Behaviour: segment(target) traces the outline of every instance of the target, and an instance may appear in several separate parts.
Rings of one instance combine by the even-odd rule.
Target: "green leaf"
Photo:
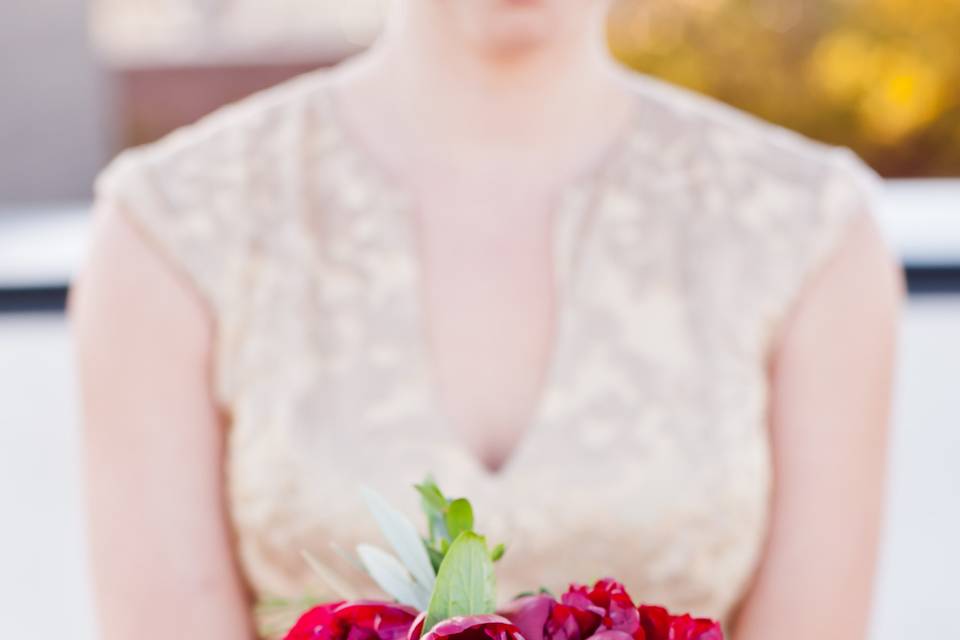
[[[455,616],[476,615],[493,613],[495,608],[495,581],[493,563],[484,538],[469,531],[460,534],[451,545],[438,571],[436,582],[428,607],[424,630],[430,630],[439,622]]]
[[[392,555],[375,546],[360,544],[357,548],[357,552],[366,571],[381,588],[400,603],[412,606],[418,609],[422,609],[427,606],[430,594],[426,589],[412,578],[402,563]]]
[[[430,542],[434,542],[439,538],[448,537],[444,519],[444,515],[447,509],[448,501],[432,478],[429,476],[421,485],[414,485],[421,496],[421,505],[428,522]]]
[[[446,526],[444,516],[442,513],[437,513],[428,517],[428,526],[431,540],[445,540],[449,542],[450,538]]]
[[[450,539],[454,540],[463,532],[473,530],[474,519],[472,507],[469,501],[463,498],[450,502],[445,515],[445,523]]]
[[[429,476],[422,484],[414,485],[422,497],[423,501],[425,507],[441,513],[447,508],[447,501],[437,485]]]
[[[418,582],[429,592],[433,590],[435,579],[435,574],[426,549],[413,524],[401,513],[393,508],[378,494],[365,487],[363,493],[368,506],[384,535],[412,576]]]
[[[491,561],[495,562],[499,561],[503,556],[506,550],[505,544],[501,543],[496,545],[491,552]]]
[[[439,566],[440,566],[445,555],[438,550],[430,546],[426,546],[427,550],[431,563],[435,571],[439,570]]]

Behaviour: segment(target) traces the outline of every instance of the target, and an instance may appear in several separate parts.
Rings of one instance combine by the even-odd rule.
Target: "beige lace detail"
[[[823,145],[711,100],[642,75],[631,82],[638,102],[637,117],[619,147],[597,170],[566,189],[556,214],[556,259],[565,294],[554,357],[538,416],[504,470],[490,474],[446,428],[432,393],[416,297],[417,273],[409,217],[410,199],[388,183],[339,126],[330,109],[327,72],[314,72],[225,109],[153,145],[125,153],[100,177],[98,196],[115,200],[209,303],[218,327],[216,390],[233,418],[227,451],[229,499],[243,570],[259,597],[335,597],[312,575],[299,554],[304,548],[344,576],[358,594],[377,595],[370,583],[333,550],[380,538],[355,489],[361,483],[375,487],[412,516],[418,508],[410,485],[431,471],[449,492],[473,497],[484,532],[510,545],[498,571],[501,598],[542,585],[559,590],[568,582],[615,575],[640,599],[726,619],[742,596],[756,566],[766,532],[772,473],[767,438],[765,369],[773,338],[808,276],[824,262],[853,217],[870,213],[880,178],[848,149]]]

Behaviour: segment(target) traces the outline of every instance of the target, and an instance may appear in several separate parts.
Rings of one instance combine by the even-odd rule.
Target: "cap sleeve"
[[[819,156],[809,198],[798,199],[790,211],[791,223],[779,229],[775,246],[791,248],[783,254],[789,259],[768,255],[769,280],[776,309],[764,341],[771,348],[782,335],[790,318],[802,302],[804,292],[810,284],[826,267],[842,248],[844,240],[857,221],[876,216],[882,203],[884,184],[882,178],[853,151],[846,147],[829,147]]]
[[[95,196],[98,202],[109,202],[125,215],[176,271],[188,281],[214,311],[220,311],[230,288],[231,276],[239,266],[245,237],[247,233],[241,195],[244,182],[242,161],[244,149],[239,135],[227,129],[214,132],[203,132],[189,126],[156,143],[123,152],[99,175],[95,185]]]
[[[882,177],[853,151],[846,147],[831,147],[828,152],[826,167],[819,196],[818,232],[803,273],[803,280],[807,280],[823,267],[839,249],[847,232],[859,218],[876,216],[882,203],[884,184]]]

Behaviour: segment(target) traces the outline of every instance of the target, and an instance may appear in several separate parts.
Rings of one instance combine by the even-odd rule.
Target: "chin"
[[[476,44],[495,53],[511,53],[536,48],[556,38],[560,37],[587,17],[592,0],[452,0],[448,6],[457,13],[459,24],[469,38]]]

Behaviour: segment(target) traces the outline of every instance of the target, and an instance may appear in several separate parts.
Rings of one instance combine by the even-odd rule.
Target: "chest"
[[[516,188],[497,198],[482,190],[467,191],[441,191],[426,199],[413,215],[413,233],[417,236],[412,259],[418,282],[416,303],[420,320],[425,362],[440,410],[447,415],[449,426],[488,468],[499,468],[522,437],[544,391],[545,373],[553,356],[558,310],[554,212],[536,195]]]

